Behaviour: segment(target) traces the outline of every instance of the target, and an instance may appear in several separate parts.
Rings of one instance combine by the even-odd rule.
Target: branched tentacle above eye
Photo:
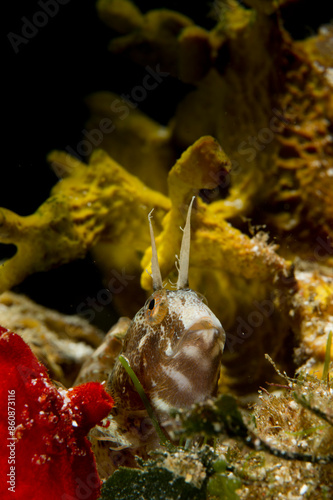
[[[152,274],[153,286],[154,290],[158,290],[162,288],[163,284],[160,270],[159,266],[157,253],[156,246],[153,229],[152,222],[151,223],[153,209],[149,214],[148,217],[150,233],[151,240],[152,254],[151,264],[152,268]]]
[[[191,215],[192,207],[195,197],[193,196],[188,210],[185,227],[184,228],[179,260],[179,269],[178,274],[177,289],[182,289],[188,286],[188,273],[189,267],[190,245],[190,219]]]

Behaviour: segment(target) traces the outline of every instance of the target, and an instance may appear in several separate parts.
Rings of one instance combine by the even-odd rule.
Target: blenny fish
[[[205,303],[202,296],[188,288],[188,277],[190,246],[190,220],[194,196],[189,207],[184,228],[178,265],[178,278],[175,290],[164,289],[159,265],[150,213],[148,217],[150,230],[152,251],[152,279],[154,292],[131,321],[124,336],[111,331],[108,338],[109,351],[121,353],[139,380],[162,428],[166,433],[170,421],[169,412],[172,408],[187,408],[216,394],[222,356],[225,340],[225,333],[221,323]],[[159,439],[142,400],[126,370],[118,358],[115,362],[107,383],[107,389],[115,400],[115,405],[107,420],[106,427],[96,427],[91,437],[101,476],[107,476],[120,465],[136,466],[135,455],[146,458],[149,451],[159,446]],[[101,346],[99,358],[103,350]]]

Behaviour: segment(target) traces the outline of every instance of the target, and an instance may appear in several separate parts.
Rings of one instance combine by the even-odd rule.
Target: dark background
[[[132,87],[142,80],[145,70],[119,56],[112,55],[108,50],[108,42],[115,34],[99,20],[95,7],[96,0],[71,0],[65,5],[59,5],[59,11],[44,27],[38,28],[38,33],[25,44],[18,45],[19,53],[15,53],[7,37],[9,31],[21,36],[24,15],[30,21],[36,12],[42,10],[37,1],[6,3],[6,24],[3,36],[5,51],[2,68],[2,155],[0,185],[0,205],[23,215],[33,213],[47,198],[52,187],[58,180],[46,161],[46,155],[53,149],[63,149],[68,145],[74,147],[81,139],[81,132],[88,117],[88,111],[84,104],[84,97],[93,92],[103,90],[128,93]],[[89,257],[46,273],[38,273],[28,278],[14,290],[25,293],[38,302],[68,313],[75,313],[77,305],[89,295],[93,297],[102,288],[101,277]],[[312,2],[295,2],[283,10],[284,23],[295,38],[302,38],[315,33],[319,25],[328,22],[333,16],[331,2],[317,1],[315,11]],[[140,108],[161,122],[166,123],[173,114],[175,107],[187,89],[181,82],[169,77],[165,83],[149,95]],[[152,8],[165,7],[182,11],[207,28],[211,28],[215,22],[208,12],[214,10],[211,2],[164,2],[137,2],[145,11]],[[113,321],[115,316],[110,305],[96,321],[102,327]],[[0,244],[0,258],[7,258],[15,251],[14,247]]]

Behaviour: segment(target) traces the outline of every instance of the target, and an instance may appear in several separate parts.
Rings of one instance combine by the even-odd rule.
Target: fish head
[[[122,354],[126,357],[154,407],[158,410],[165,411],[173,407],[186,408],[197,402],[202,401],[213,395],[216,391],[221,364],[221,359],[225,341],[225,332],[219,320],[209,308],[201,295],[190,289],[172,290],[161,289],[154,292],[146,302],[144,306],[135,316],[125,338]],[[118,382],[127,388],[123,397],[127,398],[134,388],[129,387],[130,383],[128,376],[122,367],[118,365]],[[134,393],[134,398],[139,406],[143,404]]]

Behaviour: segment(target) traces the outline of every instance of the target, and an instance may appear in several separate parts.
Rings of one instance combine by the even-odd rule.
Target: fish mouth
[[[225,331],[221,325],[209,318],[204,318],[199,321],[194,322],[184,333],[179,343],[174,352],[175,356],[179,355],[181,351],[186,351],[190,352],[195,348],[200,350],[202,356],[208,356],[212,359],[216,356],[221,355],[223,351],[226,337]]]
[[[222,352],[224,347],[226,335],[222,325],[212,321],[209,317],[196,322],[190,326],[186,333],[186,337],[188,335],[192,336],[192,338],[197,337],[202,339],[203,343],[207,344],[208,348],[210,344],[214,343],[220,346]]]

